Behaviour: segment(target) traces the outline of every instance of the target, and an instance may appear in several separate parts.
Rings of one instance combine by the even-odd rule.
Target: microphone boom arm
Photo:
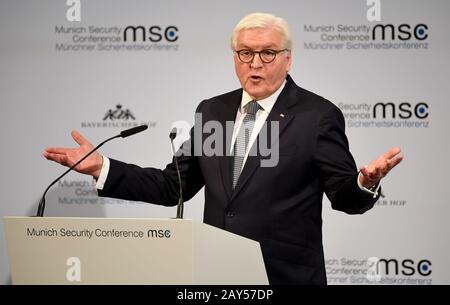
[[[145,130],[149,127],[146,125],[142,125],[138,126],[122,131],[120,134],[107,139],[99,144],[94,148],[86,155],[78,161],[72,166],[57,178],[47,187],[42,196],[38,206],[37,217],[42,217],[44,213],[45,205],[45,196],[49,189],[58,181],[83,161],[94,152],[103,145],[109,141],[120,137],[125,138]]]
[[[171,142],[172,150],[175,162],[175,164],[179,186],[179,197],[177,207],[177,214],[176,219],[183,219],[183,213],[184,207],[183,203],[182,184],[180,172],[178,163],[178,159],[176,155],[176,152],[173,140],[176,138],[177,134],[177,129],[174,127],[170,133],[169,136]]]
[[[182,189],[180,172],[177,158],[178,157],[174,156],[176,169],[178,178],[179,186],[179,198],[177,206],[177,217],[175,218],[182,219],[183,219],[183,212],[184,208],[183,203],[183,198]],[[171,143],[173,151],[175,152],[175,147],[172,139]]]
[[[49,189],[58,181],[69,172],[72,170],[83,161],[99,148],[103,145],[109,141],[119,137],[121,137],[121,135],[116,135],[104,141],[99,144],[86,155],[67,170],[52,182],[46,189],[43,194],[39,204],[37,213],[36,217],[42,217],[44,212],[45,206],[45,196]]]

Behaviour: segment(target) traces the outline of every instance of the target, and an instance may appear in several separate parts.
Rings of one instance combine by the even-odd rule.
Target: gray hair
[[[272,14],[262,13],[253,13],[248,15],[241,19],[234,29],[231,38],[231,46],[233,50],[236,46],[237,42],[237,36],[240,30],[245,29],[264,28],[268,28],[272,27],[276,30],[281,33],[283,38],[284,44],[284,48],[291,50],[292,48],[292,39],[288,23],[282,18],[276,16]]]

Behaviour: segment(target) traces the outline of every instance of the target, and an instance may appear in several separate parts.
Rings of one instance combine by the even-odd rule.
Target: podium
[[[13,284],[163,284],[178,285],[201,284],[244,284],[259,285],[268,283],[259,243],[208,225],[185,219],[105,218],[49,217],[4,217],[6,237]]]

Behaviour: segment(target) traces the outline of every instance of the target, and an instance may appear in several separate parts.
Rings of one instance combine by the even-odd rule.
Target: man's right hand
[[[95,147],[78,132],[75,129],[71,134],[73,138],[80,146],[77,148],[72,148],[50,147],[45,150],[43,155],[46,159],[51,160],[68,167],[72,166]],[[92,176],[96,179],[99,177],[103,162],[103,157],[97,152],[93,152],[90,156],[77,166],[73,169],[78,172]]]

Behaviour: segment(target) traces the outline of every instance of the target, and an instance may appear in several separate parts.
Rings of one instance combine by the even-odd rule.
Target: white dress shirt
[[[256,101],[261,108],[257,111],[254,126],[248,143],[247,150],[244,155],[244,159],[241,170],[245,164],[248,154],[260,131],[264,124],[276,101],[278,97],[287,82],[285,80],[284,83],[270,96],[264,99]],[[244,90],[243,92],[240,106],[237,112],[234,127],[231,144],[230,155],[233,155],[233,151],[235,142],[238,135],[239,130],[243,122],[245,115],[245,106],[253,100],[248,93]]]

